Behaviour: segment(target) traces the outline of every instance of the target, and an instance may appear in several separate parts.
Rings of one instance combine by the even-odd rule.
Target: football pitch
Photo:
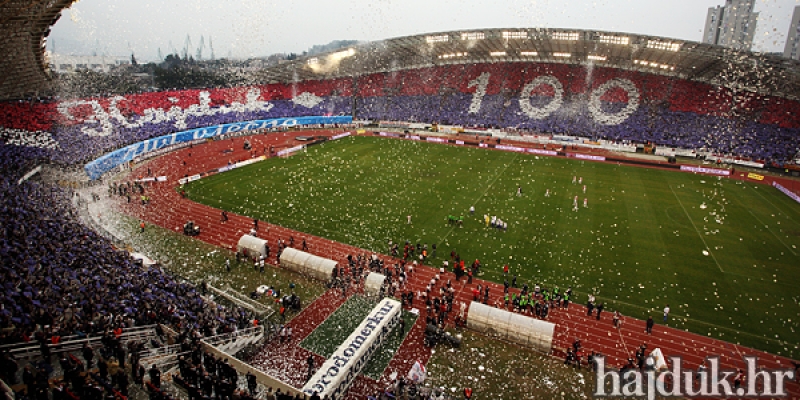
[[[374,137],[350,137],[310,148],[290,158],[275,158],[193,182],[186,187],[187,196],[200,203],[385,254],[390,241],[402,243],[437,245],[437,254],[426,263],[437,267],[454,251],[467,261],[481,260],[484,279],[503,282],[502,265],[509,264],[511,276],[518,276],[518,284],[573,287],[581,304],[591,292],[610,309],[645,320],[650,314],[660,323],[662,310],[667,303],[672,309],[670,325],[794,358],[800,357],[800,294],[795,287],[800,278],[800,206],[774,188],[727,179],[662,170]],[[508,224],[507,232],[486,226],[483,215],[495,216]],[[448,224],[448,215],[463,216],[463,226]],[[578,209],[572,207],[577,195]]]

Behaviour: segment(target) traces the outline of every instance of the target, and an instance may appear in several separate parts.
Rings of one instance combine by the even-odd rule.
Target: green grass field
[[[300,343],[301,347],[327,358],[331,357],[336,349],[340,346],[361,323],[377,303],[360,296],[352,296]],[[399,325],[394,328],[395,332],[389,335],[381,346],[377,348],[364,368],[362,374],[376,380],[380,378],[405,337],[411,329],[417,317],[409,312],[403,310],[402,314],[405,324],[403,335],[399,335]]]
[[[428,264],[437,265],[454,250],[467,260],[480,259],[486,271],[483,278],[502,282],[502,265],[507,263],[522,282],[574,288],[581,303],[591,291],[610,308],[643,319],[652,314],[659,321],[660,310],[668,303],[673,311],[671,325],[795,358],[799,357],[800,296],[793,286],[800,281],[800,206],[771,187],[684,173],[399,140],[370,137],[352,137],[310,148],[297,156],[269,160],[192,183],[185,189],[191,200],[378,252],[388,252],[387,241],[438,244],[438,256]],[[510,224],[507,233],[485,226],[482,215],[495,215]],[[464,227],[448,226],[447,215],[464,215]],[[572,211],[573,197],[588,198],[588,207]],[[572,184],[573,176],[582,177],[588,191],[582,194],[582,185]],[[470,205],[476,208],[475,216],[468,213]],[[515,196],[518,184],[524,196]],[[406,215],[412,215],[412,224],[406,224]]]

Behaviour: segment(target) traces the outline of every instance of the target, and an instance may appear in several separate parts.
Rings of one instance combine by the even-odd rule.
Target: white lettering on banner
[[[489,147],[488,144],[484,143],[479,143],[479,147],[483,148],[487,148]]]
[[[524,152],[527,150],[524,148],[514,146],[504,145],[496,145],[495,147],[496,149],[512,151],[517,152]]]
[[[136,156],[132,161],[138,163],[145,160],[165,154],[173,151],[179,149],[202,143],[205,140],[192,140],[194,141],[182,142],[178,143],[142,154]],[[176,141],[176,134],[171,135],[173,144]]]
[[[529,148],[526,150],[528,153],[546,155],[551,156],[555,156],[558,154],[557,151],[548,150],[540,149]]]
[[[697,167],[685,165],[681,165],[680,170],[684,171],[714,175],[721,176],[730,176],[730,171],[728,170],[701,167]]]
[[[145,109],[142,116],[135,120],[126,118],[118,108],[118,104],[122,101],[128,101],[124,96],[116,96],[111,99],[108,112],[103,108],[97,100],[87,101],[82,100],[60,103],[57,107],[58,111],[69,120],[74,121],[75,117],[71,114],[70,109],[82,105],[90,105],[93,113],[86,119],[85,123],[100,123],[100,129],[85,127],[81,128],[82,132],[89,136],[109,136],[113,130],[112,119],[127,128],[137,128],[147,124],[155,124],[174,120],[174,127],[178,129],[187,129],[186,119],[191,116],[210,116],[221,114],[251,112],[261,111],[266,112],[274,107],[271,103],[259,100],[261,93],[258,88],[252,88],[246,93],[246,103],[233,102],[230,106],[224,105],[214,108],[210,106],[211,102],[210,93],[206,91],[199,92],[199,104],[194,104],[185,109],[175,106],[171,107],[167,110],[152,108]]]
[[[460,140],[456,140],[455,143],[459,145],[464,145],[465,143],[464,141]]]
[[[563,103],[563,97],[564,91],[563,86],[557,78],[548,75],[544,75],[536,78],[525,86],[521,92],[519,102],[521,110],[529,117],[538,120],[544,119],[561,107]],[[533,90],[542,85],[548,85],[552,87],[554,91],[554,96],[548,104],[542,107],[535,107],[530,102],[530,97]]]
[[[306,384],[301,391],[310,397],[316,392],[320,397],[335,400],[341,399],[351,384],[366,364],[371,356],[389,334],[392,327],[401,319],[401,304],[395,300],[386,298],[380,302],[342,344],[336,349],[331,357],[321,366],[317,372]]]
[[[407,137],[410,139],[413,140],[421,140],[421,136],[411,135]]]
[[[473,95],[471,103],[469,107],[469,114],[475,114],[479,112],[482,104],[482,100],[486,93],[487,88],[489,83],[490,73],[484,71],[480,76],[473,80],[468,83],[468,88],[476,87],[476,91]]]
[[[96,179],[106,172],[143,154],[163,148],[172,143],[184,143],[188,141],[202,139],[220,135],[231,126],[245,127],[249,124],[263,125],[265,123],[272,123],[276,125],[286,122],[297,125],[304,125],[317,123],[321,121],[336,123],[351,123],[352,117],[348,116],[335,116],[331,117],[321,116],[309,116],[289,119],[278,119],[262,121],[261,120],[221,125],[214,127],[201,128],[170,134],[136,143],[106,154],[86,164],[84,168],[90,179]],[[242,129],[234,128],[238,131]]]
[[[440,143],[446,143],[447,141],[447,140],[442,138],[436,137],[426,137],[426,141]]]
[[[568,153],[567,156],[573,158],[586,160],[599,161],[604,161],[607,159],[603,156],[593,155],[578,153]]]
[[[800,203],[800,196],[799,196],[780,184],[773,180],[772,184],[773,186],[797,202]]]

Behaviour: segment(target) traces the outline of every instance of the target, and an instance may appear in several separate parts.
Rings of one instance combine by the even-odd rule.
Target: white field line
[[[715,257],[713,252],[712,252],[704,239],[703,235],[701,233],[697,228],[690,216],[672,187],[668,185],[673,194],[687,217],[706,248],[718,267],[721,272],[725,272],[721,267],[721,266]]]

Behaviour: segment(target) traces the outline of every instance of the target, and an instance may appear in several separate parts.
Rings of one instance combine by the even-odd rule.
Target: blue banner
[[[136,143],[106,154],[85,165],[85,170],[90,179],[94,180],[116,167],[132,160],[139,155],[179,143],[199,139],[211,138],[220,135],[249,130],[297,126],[301,125],[330,124],[348,124],[352,122],[352,116],[308,116],[303,117],[248,121],[214,126],[173,133]]]

